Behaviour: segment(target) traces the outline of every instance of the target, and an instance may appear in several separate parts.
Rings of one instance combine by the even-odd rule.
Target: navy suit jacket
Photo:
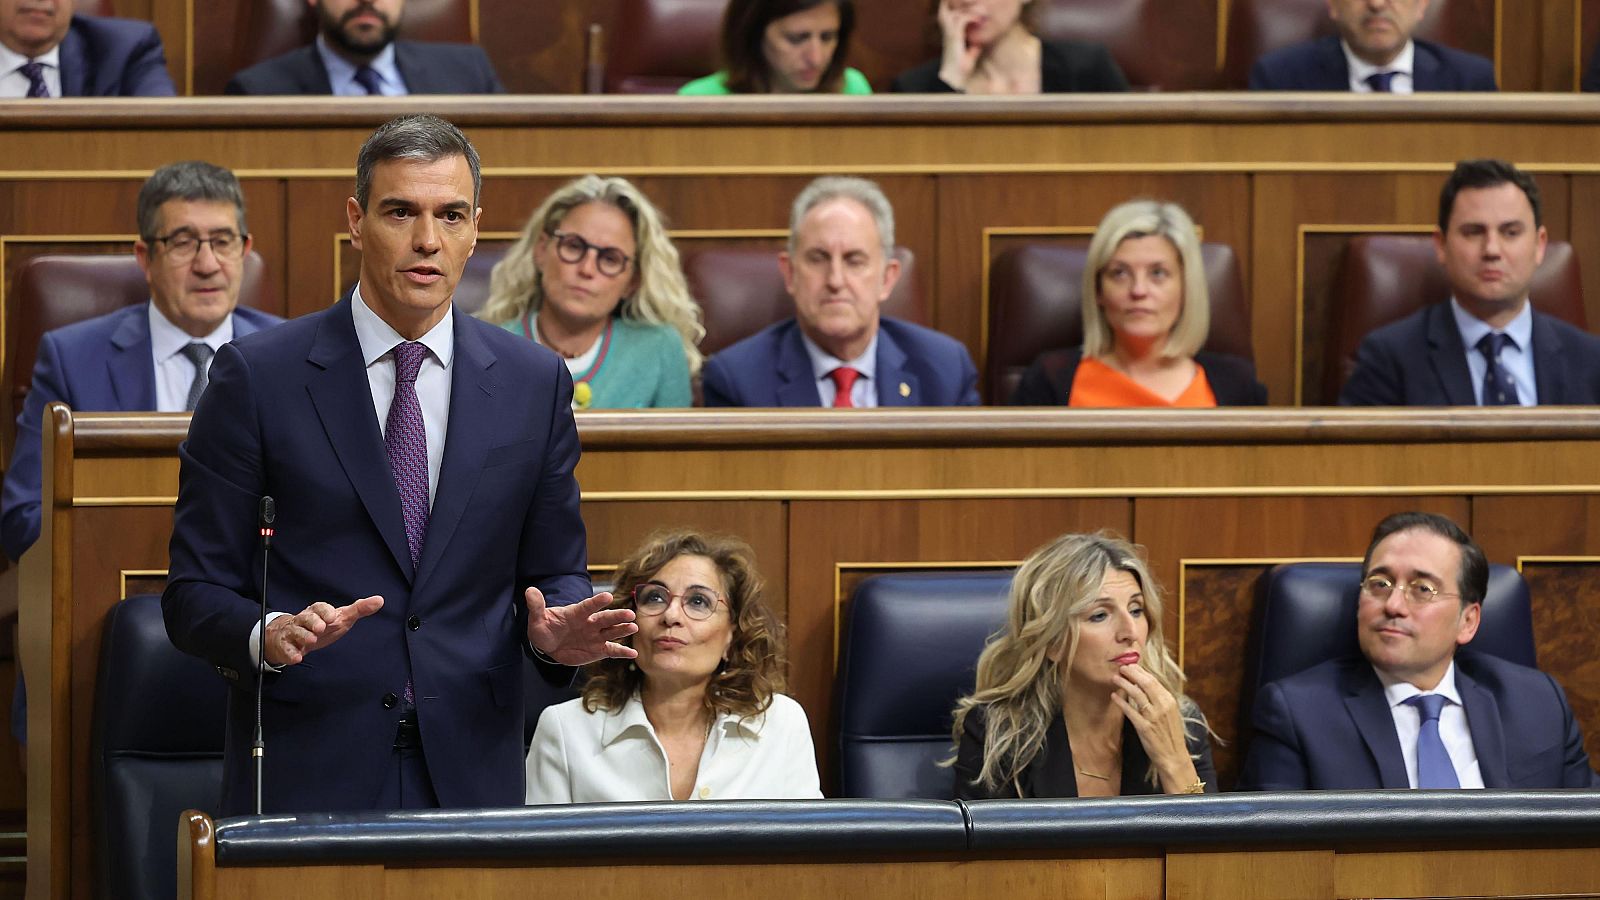
[[[704,404],[709,407],[820,407],[820,396],[797,321],[790,317],[720,351],[705,364],[703,375]],[[915,324],[885,317],[879,323],[875,379],[879,406],[943,406],[978,405],[975,366],[963,345],[946,335]]]
[[[1464,346],[1448,301],[1434,304],[1400,320],[1373,331],[1362,340],[1357,352],[1354,370],[1339,394],[1340,406],[1476,406],[1476,402]],[[1532,348],[1539,405],[1590,405],[1600,403],[1600,338],[1537,311],[1533,313]]]
[[[1313,40],[1278,49],[1261,57],[1251,69],[1248,87],[1253,90],[1324,91],[1348,91],[1350,74],[1339,36],[1326,36]],[[1492,61],[1480,56],[1423,40],[1414,40],[1413,85],[1415,91],[1497,91]]]
[[[1241,790],[1362,790],[1409,787],[1399,740],[1382,684],[1365,657],[1329,661],[1261,688],[1252,711],[1255,731],[1240,781]],[[1545,673],[1465,648],[1456,652],[1456,679],[1485,787],[1521,790],[1590,787],[1595,781],[1575,718],[1560,686]]]
[[[41,433],[44,408],[52,401],[63,401],[75,411],[152,411],[156,409],[155,375],[147,304],[139,304],[53,330],[41,337],[30,389],[16,423],[16,439],[0,502],[0,541],[7,556],[14,561],[36,541],[40,531]],[[239,306],[233,314],[235,337],[241,337],[282,322],[278,316]]]
[[[128,19],[74,15],[60,46],[60,71],[63,97],[145,96],[174,96],[176,92],[167,70],[163,47],[158,33],[151,23]]]
[[[413,681],[423,754],[438,799],[443,807],[515,806],[524,802],[524,654],[527,650],[524,588],[538,585],[553,606],[588,597],[585,538],[574,471],[579,455],[570,376],[558,356],[508,332],[455,310],[449,417],[442,462],[419,566],[412,570],[403,517],[347,300],[227,346],[218,353],[186,442],[180,448],[181,473],[163,607],[169,634],[178,648],[211,661],[230,682],[221,812],[234,815],[250,809],[254,671],[247,640],[257,621],[261,556],[254,525],[261,496],[275,497],[277,513],[269,592],[270,609],[294,613],[319,600],[340,606],[365,595],[382,595],[385,605],[333,644],[267,678],[263,711],[265,740],[264,806],[268,812],[372,809],[392,768],[404,684]]]
[[[476,94],[505,93],[483,48],[476,45],[398,40],[394,42],[396,65],[411,94]],[[307,45],[237,72],[226,86],[224,93],[254,95],[331,95],[332,89],[326,68],[314,45]]]

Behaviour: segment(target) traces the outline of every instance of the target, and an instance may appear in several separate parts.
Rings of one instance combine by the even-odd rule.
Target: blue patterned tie
[[[1422,721],[1417,742],[1417,779],[1419,788],[1448,789],[1461,787],[1451,759],[1440,735],[1439,718],[1447,698],[1438,694],[1419,694],[1407,699],[1405,703],[1418,709]]]
[[[1501,361],[1501,352],[1507,345],[1515,347],[1516,343],[1509,335],[1492,332],[1483,336],[1475,347],[1483,355],[1487,362],[1482,394],[1482,406],[1516,406],[1521,404],[1515,383]]]
[[[1380,72],[1366,77],[1363,81],[1370,86],[1373,92],[1380,93],[1392,93],[1392,82],[1398,72]]]
[[[381,82],[376,72],[370,66],[361,66],[355,70],[354,79],[370,96],[382,96]]]
[[[27,98],[49,98],[50,94],[46,83],[43,77],[43,73],[45,68],[44,64],[30,60],[17,70],[29,80],[29,89],[26,95]]]

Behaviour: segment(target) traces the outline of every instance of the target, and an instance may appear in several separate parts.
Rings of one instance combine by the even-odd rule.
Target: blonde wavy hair
[[[1143,595],[1148,634],[1140,665],[1177,699],[1188,727],[1206,728],[1197,706],[1181,692],[1186,679],[1164,642],[1162,595],[1144,560],[1142,550],[1110,531],[1063,535],[1033,553],[1017,570],[1010,589],[1008,621],[1004,629],[991,638],[977,661],[975,692],[959,700],[954,713],[953,739],[959,744],[967,716],[979,711],[985,716],[986,732],[983,761],[978,780],[991,791],[1006,783],[1015,783],[1043,747],[1047,729],[1062,707],[1062,673],[1070,670],[1078,644],[1080,621],[1101,596],[1100,588],[1108,571],[1125,571],[1135,578]],[[1064,647],[1056,663],[1049,656]],[[1147,777],[1158,783],[1153,765]]]
[[[590,174],[567,183],[548,196],[536,210],[490,276],[489,296],[477,316],[496,325],[520,318],[530,310],[537,312],[545,299],[542,279],[533,255],[538,238],[552,234],[570,210],[592,202],[606,203],[622,212],[632,224],[635,239],[634,290],[620,301],[618,314],[625,319],[672,326],[681,338],[691,375],[699,372],[703,358],[697,346],[705,334],[699,305],[691,295],[682,268],[679,253],[668,236],[662,215],[634,185],[624,179]]]
[[[1164,236],[1176,251],[1182,271],[1183,299],[1182,307],[1161,351],[1161,356],[1168,359],[1191,358],[1203,347],[1209,334],[1210,318],[1209,290],[1196,226],[1187,212],[1179,204],[1150,200],[1134,200],[1116,206],[1105,215],[1091,240],[1083,275],[1081,310],[1085,357],[1106,357],[1113,351],[1115,336],[1099,305],[1100,279],[1112,256],[1123,241],[1150,236]]]
[[[763,602],[763,581],[755,566],[754,551],[744,541],[731,537],[682,530],[656,532],[619,566],[613,592],[617,599],[612,608],[631,608],[633,587],[651,579],[672,560],[687,554],[711,559],[727,585],[726,599],[734,630],[724,663],[711,679],[706,691],[705,705],[713,714],[728,713],[746,718],[760,714],[770,706],[773,696],[784,691],[786,666],[783,627]],[[586,666],[582,700],[585,711],[618,710],[641,690],[645,675],[630,660],[609,658]],[[620,642],[631,646],[631,637]]]

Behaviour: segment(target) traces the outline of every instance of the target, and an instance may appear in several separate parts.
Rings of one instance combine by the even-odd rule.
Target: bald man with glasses
[[[1248,790],[1455,788],[1543,789],[1593,787],[1595,780],[1574,715],[1560,686],[1547,674],[1463,647],[1478,631],[1489,566],[1481,549],[1450,519],[1431,513],[1408,512],[1392,515],[1378,525],[1366,553],[1356,622],[1361,656],[1327,662],[1263,687],[1253,708],[1255,730],[1239,787]]]

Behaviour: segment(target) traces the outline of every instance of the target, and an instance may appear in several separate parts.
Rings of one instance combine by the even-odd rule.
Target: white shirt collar
[[[41,55],[34,57],[29,57],[18,53],[0,43],[0,75],[9,74],[16,71],[23,65],[31,61],[35,61],[59,71],[60,67],[60,43]]]
[[[871,382],[875,375],[876,349],[880,334],[875,330],[873,336],[862,354],[851,360],[840,360],[830,355],[801,331],[801,338],[809,359],[815,380],[819,381],[828,377],[830,372],[842,366],[848,366],[856,370],[860,376]]]
[[[1350,86],[1353,91],[1362,92],[1370,91],[1370,85],[1366,85],[1366,79],[1372,75],[1382,72],[1392,72],[1405,76],[1407,88],[1414,88],[1414,68],[1415,46],[1414,41],[1409,40],[1396,58],[1387,65],[1382,67],[1374,66],[1357,56],[1346,42],[1341,40],[1340,45],[1346,59],[1350,80]]]
[[[1374,671],[1384,687],[1384,692],[1391,709],[1400,705],[1413,696],[1428,693],[1441,695],[1457,706],[1463,705],[1457,688],[1453,658],[1439,683],[1433,690],[1425,692],[1406,681],[1394,678],[1374,667]]]
[[[359,284],[352,290],[352,318],[365,365],[369,367],[400,343],[408,340],[385,321],[363,301]],[[453,357],[453,301],[441,320],[419,339],[444,368],[450,368]]]
[[[1452,313],[1465,348],[1470,351],[1474,350],[1483,336],[1494,331],[1492,327],[1466,310],[1453,296],[1449,302]],[[1530,352],[1533,317],[1531,302],[1524,298],[1521,312],[1501,331],[1514,341],[1518,350],[1524,353]]]
[[[170,321],[153,301],[147,303],[147,308],[152,347],[152,359],[159,363],[181,352],[189,343],[202,342],[215,351],[234,338],[234,326],[232,314],[227,315],[214,331],[203,337],[197,338],[189,334]]]
[[[637,730],[644,734],[655,734],[654,729],[646,714],[639,696],[635,694],[618,710],[601,711],[605,718],[602,723],[600,740],[601,746],[608,746],[631,731]],[[713,723],[713,731],[721,730],[728,736],[736,730],[742,730],[752,735],[760,734],[749,722],[731,713],[723,712],[718,714]]]

